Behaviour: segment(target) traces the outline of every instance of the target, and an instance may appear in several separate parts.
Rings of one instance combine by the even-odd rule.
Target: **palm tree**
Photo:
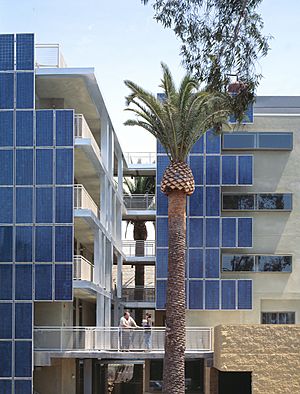
[[[168,196],[168,269],[166,315],[166,331],[163,382],[164,393],[171,394],[183,394],[185,390],[184,365],[185,357],[185,257],[186,235],[186,197],[192,194],[195,188],[193,174],[186,161],[188,155],[195,142],[209,129],[213,127],[220,129],[220,125],[227,123],[227,119],[230,112],[230,96],[225,93],[216,93],[205,90],[199,90],[198,81],[189,74],[185,75],[177,91],[168,67],[162,63],[163,77],[160,85],[164,93],[164,100],[159,100],[152,94],[131,81],[125,81],[126,86],[132,91],[126,98],[127,110],[135,113],[135,119],[127,120],[125,125],[142,127],[156,137],[165,149],[170,159],[170,163],[164,173],[160,190]]]

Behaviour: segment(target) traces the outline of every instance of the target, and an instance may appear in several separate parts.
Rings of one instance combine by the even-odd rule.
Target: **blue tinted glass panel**
[[[13,219],[13,189],[11,188],[2,187],[1,189],[0,187],[0,200],[1,204],[0,215],[0,223],[12,223]]]
[[[8,227],[2,226],[0,226],[0,262],[12,262],[12,246],[13,234],[12,227],[6,226]]]
[[[157,218],[156,221],[156,243],[157,247],[167,247],[168,245],[168,218]]]
[[[0,267],[0,299],[3,300],[11,300],[12,298],[12,265],[5,264],[1,264]]]
[[[25,109],[34,108],[34,73],[24,73],[18,72],[17,75],[16,79],[17,87],[16,107],[19,109]]]
[[[19,262],[31,262],[32,260],[32,227],[22,226],[20,227],[16,227],[16,261]]]
[[[157,163],[156,180],[157,184],[160,185],[162,178],[162,177],[167,166],[169,165],[170,161],[168,157],[169,156],[157,156]]]
[[[36,226],[35,231],[35,261],[38,262],[51,262],[52,260],[52,226]]]
[[[1,315],[0,324],[0,339],[11,339],[12,337],[12,303],[0,303],[0,317]],[[4,361],[1,359],[0,364]]]
[[[220,254],[219,249],[206,249],[205,252],[205,272],[206,278],[219,278],[220,274]]]
[[[261,149],[275,149],[292,150],[293,148],[293,133],[259,133],[258,136],[258,147]]]
[[[36,191],[36,222],[39,223],[45,223],[43,224],[52,223],[53,221],[53,189],[51,188],[37,188]]]
[[[15,376],[18,377],[31,377],[32,375],[32,342],[28,341],[16,341],[15,344]]]
[[[15,380],[15,393],[13,394],[32,394],[32,381],[30,380]]]
[[[219,247],[220,242],[219,238],[220,230],[220,221],[219,219],[209,218],[210,219],[206,219],[206,246],[209,247]]]
[[[167,278],[168,270],[168,249],[157,249],[156,252],[156,277],[159,278]]]
[[[38,300],[51,300],[52,298],[52,265],[48,264],[35,264],[35,299]]]
[[[54,144],[53,137],[53,111],[51,110],[42,110],[40,111],[36,111],[36,145],[39,146],[51,146]]]
[[[39,185],[52,185],[53,183],[53,150],[51,149],[36,149],[36,184]]]
[[[238,280],[238,309],[252,309],[252,280]]]
[[[203,249],[189,249],[189,277],[192,278],[203,278]]]
[[[32,337],[32,328],[33,324],[32,313],[32,303],[16,303],[15,306],[15,335],[16,339],[31,339]]]
[[[236,150],[243,149],[254,149],[256,145],[255,142],[256,137],[255,133],[248,133],[250,132],[243,133],[239,133],[233,132],[235,133],[224,133],[223,136],[223,149],[234,149],[232,150],[238,149]]]
[[[203,153],[204,151],[204,138],[203,136],[197,141],[196,142],[193,146],[191,150],[191,153]]]
[[[57,149],[56,152],[56,184],[60,184],[62,185],[67,184],[72,185],[73,183],[73,149]]]
[[[0,342],[0,361],[1,359],[0,366],[0,377],[8,377],[12,376],[12,342]],[[5,362],[2,361],[5,360]]]
[[[252,247],[252,219],[250,218],[238,218],[238,246],[241,247]]]
[[[15,267],[16,271],[15,272],[15,298],[18,300],[31,300],[32,298],[32,265],[26,264],[17,264]]]
[[[192,216],[203,216],[203,187],[196,187],[194,193],[190,196],[189,201],[189,207],[190,207],[189,211],[189,215]]]
[[[3,380],[0,380],[0,392],[3,394],[11,394],[12,392],[12,380],[8,380],[7,379]]]
[[[206,153],[220,153],[221,143],[221,139],[220,135],[215,134],[213,131],[208,131],[206,134]]]
[[[73,187],[57,187],[56,190],[56,213],[55,222],[58,223],[72,223],[73,221]]]
[[[16,190],[16,222],[19,223],[32,223],[33,221],[33,188],[21,187],[23,188],[17,187]]]
[[[189,281],[189,309],[203,309],[203,281],[197,281]]]
[[[252,170],[253,163],[252,156],[239,156],[238,159],[238,184],[243,185],[252,185],[253,181],[252,173],[253,169]]]
[[[55,265],[55,299],[58,300],[72,300],[72,265],[70,264],[68,265]]]
[[[222,247],[236,247],[236,219],[234,218],[222,218]]]
[[[10,70],[14,70],[14,35],[12,34],[1,34],[0,37],[0,70],[4,70],[5,71]]]
[[[222,296],[221,309],[228,310],[236,309],[236,281],[232,280],[223,280],[221,283],[222,289],[221,287]]]
[[[158,140],[157,141],[157,153],[166,153],[165,149],[164,148]]]
[[[225,185],[235,185],[236,183],[236,156],[223,156],[222,159],[222,184]]]
[[[33,146],[33,111],[17,111],[16,114],[16,145],[19,146]]]
[[[14,74],[12,73],[1,73],[0,76],[0,109],[13,109],[14,105]]]
[[[167,280],[158,280],[156,283],[156,309],[165,309],[166,299]]]
[[[207,156],[206,159],[206,184],[209,185],[219,185],[220,183],[220,157],[218,156]]]
[[[34,68],[34,35],[32,34],[17,34],[16,54],[17,66],[17,70],[33,70]]]
[[[189,247],[202,247],[203,245],[203,219],[197,218],[190,218],[189,220],[189,224],[188,241]]]
[[[156,195],[156,207],[157,215],[168,215],[168,198],[165,194],[160,191],[160,187],[158,185]]]
[[[212,310],[220,309],[219,308],[219,295],[220,281],[212,280],[206,280],[205,283],[205,309]]]
[[[198,185],[203,185],[203,174],[204,170],[203,165],[203,156],[190,156],[190,166],[195,180],[195,184]]]
[[[0,146],[7,147],[13,146],[13,111],[2,111],[4,112],[0,112]]]
[[[62,111],[56,111],[56,145],[59,146],[73,146],[73,111],[69,110],[64,110]]]
[[[58,262],[72,262],[73,260],[73,237],[72,226],[56,226],[55,229],[55,261]]]
[[[0,185],[12,185],[13,183],[13,151],[11,150],[0,150],[0,169],[1,167],[0,176]]]
[[[16,151],[16,183],[19,185],[32,185],[33,183],[33,150],[31,149],[20,149]]]
[[[220,214],[220,188],[218,187],[206,187],[206,216],[219,216]]]

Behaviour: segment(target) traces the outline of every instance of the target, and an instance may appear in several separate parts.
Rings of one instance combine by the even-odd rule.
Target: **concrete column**
[[[96,305],[96,326],[99,327],[104,327],[105,323],[105,318],[104,313],[105,315],[104,304],[104,295],[102,294],[97,294]]]
[[[101,116],[101,155],[106,168],[108,167],[108,158],[109,144],[109,140],[108,136],[109,134],[108,117],[106,113],[102,113]]]
[[[85,359],[84,362],[84,394],[92,394],[92,359]]]
[[[93,282],[97,284],[101,284],[101,265],[102,261],[101,256],[102,251],[101,248],[101,240],[102,242],[101,232],[98,228],[94,233],[94,275]]]
[[[121,255],[118,255],[117,260],[117,298],[122,298],[122,269],[123,259]]]
[[[101,173],[100,178],[100,219],[104,226],[106,226],[107,205],[107,191],[106,189],[107,185],[107,181],[106,177],[104,173]]]
[[[121,153],[119,154],[118,155],[118,190],[120,194],[123,194],[123,161]]]

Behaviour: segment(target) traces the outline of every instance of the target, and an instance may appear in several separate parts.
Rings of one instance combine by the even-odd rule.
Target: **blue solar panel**
[[[69,149],[67,148],[65,149],[56,149],[56,184],[59,185],[73,185],[74,181],[73,168],[73,149]]]
[[[73,297],[72,296],[72,279],[73,281],[72,272],[72,264],[56,264],[55,267],[55,298],[56,300],[60,300],[71,301]]]
[[[222,280],[221,285],[222,286],[221,291],[221,299],[222,297],[221,308],[224,310],[231,310],[236,309],[236,281],[234,280]]]
[[[156,196],[156,209],[157,215],[162,215],[162,216],[166,215],[167,217],[168,213],[168,198],[165,194],[160,191],[160,186],[157,187]]]
[[[74,115],[73,111],[69,110],[64,110],[62,111],[56,111],[56,145],[59,146],[73,146],[73,123]]]
[[[222,159],[222,184],[225,185],[235,185],[237,180],[236,177],[236,156],[223,156]]]
[[[12,147],[13,145],[13,111],[1,111],[0,114],[0,146],[5,147]]]
[[[168,249],[157,249],[156,256],[156,277],[159,278],[167,278],[168,270]]]
[[[238,246],[241,247],[252,247],[252,218],[238,218]]]
[[[209,185],[219,185],[220,183],[220,156],[207,156],[206,159],[206,184]]]
[[[10,264],[1,264],[0,267],[0,300],[12,300],[12,265]],[[0,314],[0,316],[4,316],[2,315]]]
[[[18,300],[32,300],[32,264],[16,264],[15,267],[15,299]]]
[[[12,34],[1,34],[0,37],[0,70],[8,71],[9,70],[14,70],[14,35]]]
[[[238,309],[252,309],[252,280],[238,280]]]
[[[20,226],[16,227],[16,261],[19,262],[32,262],[32,226]]]
[[[0,169],[1,167],[0,176],[0,185],[13,185],[13,151],[11,150],[0,150]]]
[[[166,295],[167,281],[165,280],[158,280],[156,286],[156,309],[165,309],[166,299]]]
[[[17,87],[16,94],[16,108],[21,109],[29,109],[34,108],[34,73],[28,72],[18,72],[16,78]]]
[[[58,262],[72,262],[73,260],[73,227],[71,226],[55,226],[55,261]]]
[[[222,218],[222,247],[236,247],[236,218]]]
[[[190,167],[192,171],[196,185],[203,185],[204,177],[204,170],[203,163],[204,159],[203,156],[190,156]]]
[[[4,394],[11,394],[12,390],[12,380],[4,379],[2,380],[0,380],[0,392]]]
[[[19,146],[33,146],[33,111],[16,111],[16,145]]]
[[[219,278],[220,276],[220,253],[219,249],[206,249],[205,252],[205,274],[206,278]]]
[[[17,34],[16,54],[17,66],[17,70],[33,70],[34,68],[34,35],[32,34]]]
[[[221,149],[221,139],[220,135],[214,133],[214,131],[210,130],[206,132],[206,153],[212,153],[210,154],[217,153],[215,154],[220,153]]]
[[[53,185],[53,149],[36,149],[36,184],[39,185]]]
[[[239,156],[238,159],[238,184],[241,185],[252,185],[253,183],[253,166],[252,161],[253,163],[253,157],[251,156]]]
[[[32,375],[32,343],[31,341],[27,341],[21,340],[23,341],[16,341],[15,344],[15,376],[18,377],[31,377]]]
[[[56,187],[56,197],[55,218],[55,222],[58,223],[72,223],[73,221],[73,187]]]
[[[203,249],[189,249],[189,277],[192,278],[203,278]]]
[[[205,220],[206,232],[206,246],[209,247],[219,247],[220,245],[220,219],[218,218],[208,218]]]
[[[220,305],[219,306],[220,290],[220,281],[218,280],[206,280],[205,283],[205,309],[210,310],[215,310],[219,309]]]
[[[33,309],[33,304],[31,303],[16,303],[15,306],[15,338],[18,339],[32,339]]]
[[[12,342],[10,341],[6,341],[4,342],[0,342],[0,360],[3,360],[0,363],[0,377],[11,377],[12,375]],[[4,363],[3,361],[4,359],[5,361]]]
[[[0,109],[13,109],[14,107],[14,74],[12,73],[0,73]]]
[[[53,221],[53,188],[49,187],[45,188],[45,187],[41,188],[36,188],[36,222],[39,223],[45,224],[52,223]]]
[[[203,219],[199,218],[194,218],[190,217],[188,221],[189,225],[188,236],[188,243],[189,247],[202,247],[203,245]]]
[[[52,267],[54,267],[54,265],[50,264],[35,264],[35,300],[51,300],[52,298]]]
[[[157,163],[156,180],[157,184],[160,185],[164,172],[167,166],[169,165],[170,161],[168,157],[169,156],[157,156]]]
[[[191,153],[196,154],[203,153],[204,151],[204,137],[202,136],[201,138],[197,140],[195,144],[193,146],[191,150]]]
[[[16,223],[19,223],[28,224],[33,222],[33,187],[21,187],[23,188],[18,187],[17,189],[16,187]]]
[[[189,284],[189,309],[195,309],[202,310],[203,308],[203,282],[202,280],[192,281],[190,279]]]
[[[218,187],[206,187],[206,216],[219,216],[220,214],[220,188]]]
[[[13,227],[11,226],[0,226],[0,262],[12,262],[12,257],[13,231]]]
[[[11,187],[1,187],[0,190],[0,199],[1,203],[0,216],[0,223],[12,223],[13,219],[13,188]]]
[[[203,187],[198,187],[198,185],[195,189],[194,193],[190,196],[189,201],[189,215],[192,216],[203,216]]]
[[[11,339],[12,337],[12,304],[10,303],[0,303],[0,317],[1,315],[0,324],[0,339]],[[2,357],[0,364],[3,363],[4,359]]]
[[[20,380],[15,380],[14,387],[15,387],[14,392],[14,394],[32,394],[32,380],[30,379],[26,380],[22,380],[18,379]]]
[[[27,185],[32,186],[33,184],[33,150],[31,149],[18,149],[16,152],[16,184],[19,185]]]
[[[35,229],[35,261],[38,262],[52,262],[53,260],[52,246],[53,242],[53,235],[52,226],[36,226]]]
[[[53,111],[51,110],[39,110],[37,111],[36,112],[36,145],[39,146],[51,146],[54,144],[53,125]]]

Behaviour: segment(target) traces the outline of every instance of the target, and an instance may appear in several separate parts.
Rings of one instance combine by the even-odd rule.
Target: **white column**
[[[121,255],[118,255],[117,260],[117,298],[121,298],[122,296],[122,269],[123,259]]]
[[[101,115],[101,156],[106,167],[107,169],[108,165],[108,161],[109,145],[109,140],[108,136],[109,130],[108,121],[108,117],[106,113],[104,111]]]
[[[96,302],[96,326],[99,327],[104,327],[105,323],[105,315],[104,302],[104,298],[105,298],[103,294],[99,294],[98,292]]]
[[[97,284],[101,284],[101,273],[102,255],[101,257],[102,252],[101,243],[102,239],[102,235],[100,229],[96,229],[94,233],[94,275],[93,282]]]
[[[121,153],[119,154],[118,155],[118,190],[121,195],[122,195],[123,191],[123,161]]]

